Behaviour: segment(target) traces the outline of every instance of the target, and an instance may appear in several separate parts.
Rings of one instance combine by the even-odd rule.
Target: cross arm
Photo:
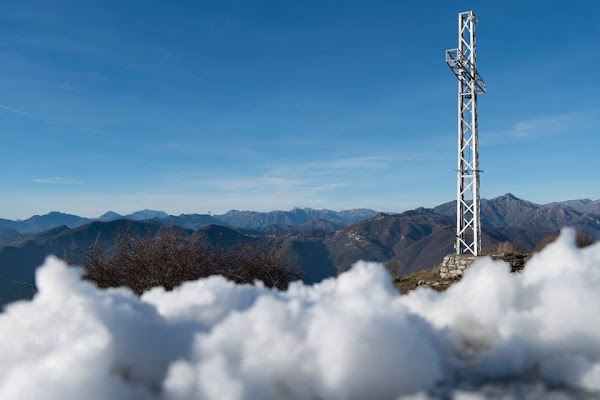
[[[459,49],[451,49],[446,51],[446,62],[457,78],[467,84],[470,84],[471,80],[474,80],[475,88],[478,93],[486,93],[486,87],[485,83],[474,66],[472,64],[469,59],[465,57]]]

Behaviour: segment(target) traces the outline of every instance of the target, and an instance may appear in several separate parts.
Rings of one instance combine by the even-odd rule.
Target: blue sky
[[[456,80],[444,61],[444,49],[457,47],[457,12],[473,9],[478,18],[478,67],[489,91],[480,97],[479,110],[483,198],[508,192],[538,203],[575,198],[599,198],[600,101],[598,96],[600,55],[600,3],[589,1],[431,1],[427,2],[267,1],[55,1],[19,1],[0,7],[0,160],[3,173],[0,188],[0,217],[21,218],[56,210],[94,217],[108,210],[125,213],[144,208],[161,209],[174,214],[185,212],[221,212],[231,209],[269,210],[302,207],[341,209],[364,207],[395,212],[454,199],[456,152]]]

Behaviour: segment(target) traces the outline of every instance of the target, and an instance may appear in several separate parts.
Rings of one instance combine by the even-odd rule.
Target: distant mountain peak
[[[133,213],[132,214],[152,213],[162,214],[166,214],[165,212],[157,210],[145,209],[141,210],[140,210]]]
[[[80,217],[75,215],[61,212],[57,211],[51,211],[51,212],[41,215],[36,215],[31,218],[38,217],[60,217],[64,216],[71,217],[76,217],[80,218]]]
[[[431,213],[435,212],[431,209],[423,207],[418,207],[413,210],[407,210],[419,213]],[[390,214],[384,213],[377,213],[378,217],[380,215],[388,215]]]
[[[491,200],[523,200],[517,197],[513,194],[509,192],[505,194],[497,197]]]
[[[584,198],[586,199],[580,199],[570,200],[554,203],[552,204],[566,204],[564,205],[577,204],[586,205],[594,202],[594,201],[588,198]]]
[[[482,203],[486,201],[492,203],[498,204],[499,203],[504,203],[508,204],[513,203],[530,206],[535,208],[540,206],[537,204],[520,198],[509,192],[505,194],[489,200],[482,200]]]
[[[98,219],[102,221],[111,221],[113,220],[122,218],[122,215],[119,214],[113,211],[108,211],[100,216]]]
[[[589,213],[593,214],[600,215],[600,200],[594,201],[588,198],[583,199],[579,199],[556,202],[551,203],[544,205],[547,207],[557,206],[561,207],[565,207],[583,213]]]
[[[126,216],[129,218],[135,220],[158,219],[166,218],[170,215],[162,211],[145,209],[143,210],[137,211]]]

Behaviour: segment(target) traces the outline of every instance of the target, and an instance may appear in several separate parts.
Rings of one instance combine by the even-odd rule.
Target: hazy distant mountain
[[[36,215],[24,220],[19,220],[15,221],[4,219],[0,219],[0,228],[6,228],[13,229],[21,233],[40,232],[57,226],[64,225],[71,227],[75,227],[83,225],[89,222],[90,219],[81,217],[74,215],[57,212],[51,212],[45,215]]]
[[[247,243],[256,242],[257,238],[250,237],[240,233],[233,229],[218,225],[207,225],[196,231],[191,236],[191,240],[192,240],[202,245],[226,249],[235,246]]]
[[[281,211],[261,212],[232,210],[222,215],[192,214],[182,214],[178,216],[169,215],[163,211],[143,210],[126,215],[122,215],[110,210],[96,219],[99,221],[108,222],[120,219],[135,220],[147,220],[151,219],[190,229],[198,229],[210,224],[253,230],[263,232],[321,230],[338,230],[345,226],[374,217],[378,213],[369,209],[358,209],[339,211],[295,208],[289,211]],[[495,227],[518,226],[532,226],[545,229],[557,229],[568,224],[575,226],[586,213],[600,215],[600,200],[593,201],[589,199],[572,200],[541,205],[520,199],[509,193],[490,200],[481,199],[481,212],[483,224]],[[35,233],[63,225],[70,227],[77,227],[94,220],[73,215],[55,212],[41,216],[37,215],[25,220],[16,220],[0,219],[0,228],[16,230],[21,233]],[[452,201],[435,207],[433,211],[438,214],[455,218],[456,212],[456,202]],[[10,233],[0,233],[0,237]]]
[[[149,210],[137,211],[127,215],[122,215],[112,211],[108,211],[96,219],[86,218],[58,212],[53,212],[41,216],[37,215],[25,220],[18,220],[0,219],[0,228],[11,229],[21,233],[34,233],[65,225],[71,228],[81,226],[92,221],[110,222],[121,219],[138,221],[147,220],[155,220],[190,229],[198,229],[210,224],[268,231],[285,230],[308,230],[313,229],[336,230],[348,224],[372,217],[376,212],[372,210],[364,209],[347,210],[339,212],[328,210],[315,210],[308,208],[302,209],[296,208],[290,211],[274,211],[269,213],[248,211],[230,211],[223,215],[191,214],[182,214],[178,216],[169,215],[163,211]]]
[[[565,201],[548,203],[546,206],[563,206],[571,208],[576,210],[579,211],[584,208],[589,204],[594,202],[591,199],[587,198],[585,199],[567,200]]]
[[[362,208],[362,209],[343,210],[339,212],[334,212],[345,222],[349,224],[357,222],[371,218],[378,214],[375,210],[367,209]],[[327,211],[326,209],[321,211]]]
[[[137,211],[124,217],[127,219],[137,220],[160,219],[169,217],[169,215],[162,211],[150,210],[144,209],[146,210]]]
[[[332,231],[336,231],[344,227],[344,224],[340,223],[333,222],[319,218],[313,217],[307,221],[300,224],[293,225],[283,224],[277,224],[255,229],[256,231],[265,233],[283,231],[310,231],[317,230]]]
[[[108,211],[99,217],[98,220],[105,222],[108,222],[113,221],[119,219],[125,218],[125,217],[117,213],[112,211]]]
[[[305,224],[311,224],[309,221],[315,218],[319,220],[327,221],[338,226],[344,226],[362,220],[370,218],[377,214],[374,210],[364,209],[345,210],[338,212],[330,210],[317,210],[309,208],[295,208],[290,211],[282,211],[260,212],[232,210],[222,215],[217,215],[214,217],[233,227],[251,229],[262,229],[271,226],[295,226]]]
[[[163,211],[143,210],[126,215],[121,215],[112,211],[107,212],[98,218],[99,221],[107,222],[119,219],[134,220],[138,221],[145,220],[155,220],[164,223],[171,224],[189,229],[198,229],[210,224],[214,224],[227,225],[209,215],[203,214],[182,214],[178,216],[169,215]]]
[[[222,215],[215,216],[220,220],[234,227],[253,229],[259,229],[274,225],[296,225],[305,222],[311,218],[303,209],[296,208],[291,211],[280,211],[262,212],[244,211],[232,210]]]
[[[312,217],[311,219],[301,224],[294,227],[298,230],[319,230],[332,231],[336,231],[344,227],[343,223],[338,223],[316,217]]]
[[[158,219],[164,218],[169,216],[168,214],[162,211],[148,210],[140,210],[127,215],[122,215],[117,213],[113,211],[108,211],[96,219],[100,221],[108,222],[120,219],[136,220],[141,221],[141,220]]]
[[[279,211],[263,212],[231,210],[221,215],[195,214],[182,214],[178,216],[169,215],[161,211],[144,210],[125,215],[121,215],[111,211],[102,215],[98,220],[105,221],[110,221],[121,218],[125,219],[142,220],[151,219],[191,229],[198,229],[210,224],[239,228],[257,230],[267,232],[283,230],[309,230],[313,229],[336,230],[346,225],[372,217],[377,212],[367,209],[360,209],[346,210],[338,212],[330,210],[318,210],[307,208],[295,208],[290,211]]]
[[[71,228],[70,228],[65,225],[61,225],[50,229],[45,231],[32,233],[19,234],[15,236],[11,236],[0,238],[0,246],[6,246],[19,247],[29,242],[40,244],[45,244],[49,238],[54,238],[59,236],[64,232],[71,232]],[[62,253],[64,253],[64,249],[61,249]]]
[[[15,221],[7,219],[0,218],[0,228],[10,229],[14,230],[18,230],[16,228],[21,221]]]
[[[600,199],[594,201],[590,199],[580,199],[578,200],[569,200],[561,202],[556,202],[547,204],[544,206],[560,206],[569,208],[582,213],[589,213],[593,214],[600,215]]]
[[[13,237],[19,235],[19,233],[17,230],[9,228],[0,228],[0,239],[4,238]]]
[[[158,218],[152,218],[159,222],[171,224],[189,229],[199,229],[208,225],[219,225],[223,226],[227,224],[207,214],[182,214],[178,216],[173,216],[167,215],[166,217]]]
[[[369,218],[376,214],[374,210],[362,209],[346,210],[339,212],[328,210],[316,210],[308,208],[295,208],[290,211],[283,211],[261,212],[232,210],[222,215],[192,214],[182,214],[178,216],[167,215],[163,212],[146,210],[118,217],[138,220],[151,219],[191,229],[199,229],[210,224],[268,232],[284,230],[335,230],[352,223]]]
[[[578,211],[600,215],[600,199],[598,199],[587,204],[583,207],[581,209],[577,209]]]

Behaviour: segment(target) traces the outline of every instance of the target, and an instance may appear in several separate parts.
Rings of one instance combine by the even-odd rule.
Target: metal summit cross
[[[455,249],[457,254],[471,253],[476,256],[481,252],[480,192],[480,182],[477,110],[477,93],[486,93],[486,85],[476,69],[476,46],[475,29],[476,19],[472,11],[459,13],[458,18],[459,27],[458,42],[458,48],[446,50],[446,62],[452,70],[458,80],[458,158],[457,181],[457,220]]]

